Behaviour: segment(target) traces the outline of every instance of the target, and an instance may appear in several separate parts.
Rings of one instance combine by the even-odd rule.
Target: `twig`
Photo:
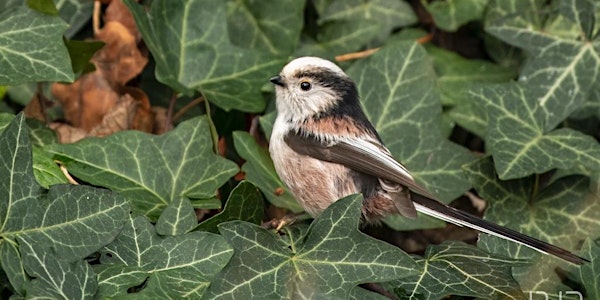
[[[94,1],[94,9],[92,17],[93,17],[93,31],[95,37],[97,34],[100,30],[100,21],[101,7],[101,3],[99,0],[95,0],[97,1]]]
[[[165,132],[170,131],[172,128],[172,122],[173,112],[176,100],[177,100],[177,93],[175,92],[174,91],[169,101],[169,105],[167,110],[167,114],[165,119],[164,128]]]
[[[358,59],[366,57],[371,55],[375,52],[379,50],[381,48],[377,47],[379,48],[375,48],[357,52],[343,54],[341,55],[335,56],[335,61],[340,62]]]
[[[343,54],[334,57],[337,62],[341,62],[358,59],[370,56],[371,55],[380,49],[378,46],[377,48],[367,49],[367,50],[349,53]],[[420,44],[424,44],[429,42],[431,41],[433,37],[433,33],[430,33],[416,40],[416,42]]]
[[[59,167],[63,174],[67,179],[69,183],[76,185],[80,185],[79,184],[70,174],[64,165],[60,164],[60,162],[56,161],[55,162],[59,164]]]
[[[205,99],[201,96],[193,100],[187,104],[176,113],[174,115],[172,118],[173,118],[173,122],[177,121],[180,118],[188,111],[195,106],[203,102],[204,100]]]

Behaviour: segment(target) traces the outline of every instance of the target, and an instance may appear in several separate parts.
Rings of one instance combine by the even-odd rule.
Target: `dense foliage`
[[[600,299],[600,44],[600,4],[592,0],[411,0],[190,0],[116,1],[68,0],[11,0],[0,3],[0,212],[0,285],[2,297],[60,299],[141,297],[145,299],[281,298],[440,299],[450,295],[498,299],[527,299],[535,297]],[[397,246],[359,231],[360,195],[342,198],[314,220],[300,221],[276,231],[259,226],[272,217],[302,211],[276,174],[265,146],[275,117],[272,88],[267,81],[292,57],[310,55],[333,59],[347,52],[361,57],[336,59],[357,84],[366,113],[395,157],[409,168],[420,183],[448,203],[469,191],[488,201],[484,218],[572,250],[592,262],[578,267],[510,242],[482,234],[475,245],[450,240],[410,255]],[[402,231],[445,227],[445,223],[421,215],[416,221],[392,216],[374,231],[392,229]],[[94,17],[104,15],[102,29]]]

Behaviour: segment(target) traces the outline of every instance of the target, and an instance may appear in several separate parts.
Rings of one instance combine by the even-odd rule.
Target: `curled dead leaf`
[[[129,81],[141,73],[146,64],[148,59],[141,52],[137,46],[136,38],[132,34],[123,24],[116,22],[108,22],[95,36],[100,40],[105,42],[105,46],[98,51],[91,60],[106,79],[114,85],[119,86],[123,86]]]

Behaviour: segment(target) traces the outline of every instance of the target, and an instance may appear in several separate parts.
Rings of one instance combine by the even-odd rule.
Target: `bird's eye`
[[[311,87],[312,87],[310,82],[306,81],[302,81],[300,84],[300,88],[305,91],[307,91],[311,89]]]

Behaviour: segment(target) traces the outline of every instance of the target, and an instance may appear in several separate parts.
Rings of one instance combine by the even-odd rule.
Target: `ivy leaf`
[[[393,29],[413,24],[418,20],[411,7],[406,1],[386,0],[331,0],[312,1],[319,15],[317,35],[314,40],[310,39],[306,40],[296,52],[297,55],[314,55],[330,58],[337,54],[361,50],[366,46],[374,47],[370,44],[379,44],[392,33]]]
[[[430,2],[422,0],[421,2],[426,10],[430,13],[434,20],[436,27],[437,27],[445,31],[454,32],[461,26],[472,21],[481,19],[484,11],[488,3],[488,0],[458,0],[440,1],[438,0]]]
[[[65,40],[66,45],[70,55],[73,72],[78,76],[80,76],[83,74],[91,72],[95,70],[95,65],[90,62],[90,60],[95,53],[106,44],[102,42],[94,41],[85,41],[69,40]]]
[[[180,92],[190,94],[197,89],[211,102],[226,110],[234,109],[250,112],[261,112],[266,105],[260,90],[266,78],[275,74],[283,63],[283,59],[276,59],[264,52],[235,46],[229,41],[235,38],[229,36],[226,19],[227,2],[219,0],[195,0],[174,2],[163,0],[153,1],[149,13],[132,0],[125,0],[135,19],[138,27],[156,62],[156,77],[161,82]]]
[[[535,178],[525,178],[516,180],[502,181],[496,177],[492,160],[488,157],[465,166],[466,174],[482,197],[490,203],[486,211],[485,218],[495,223],[506,226],[528,235],[571,250],[577,249],[585,238],[596,238],[600,227],[600,202],[597,195],[589,192],[589,180],[581,176],[571,176],[558,179],[542,189],[538,188]],[[494,254],[530,260],[531,264],[527,266],[513,269],[513,274],[524,290],[550,292],[564,290],[561,280],[554,270],[556,265],[565,265],[565,262],[553,257],[541,254],[524,246],[487,235],[481,235],[477,245]]]
[[[56,1],[56,5],[59,10],[59,16],[69,24],[69,28],[65,31],[64,35],[68,38],[71,38],[88,22],[92,15],[94,2],[93,0],[60,0]]]
[[[263,193],[269,202],[276,206],[289,209],[294,212],[301,212],[303,210],[290,192],[286,189],[284,184],[279,177],[276,172],[272,161],[267,150],[260,147],[249,133],[245,132],[237,131],[233,133],[234,145],[237,152],[247,162],[242,166],[242,170],[246,175],[246,179],[257,186]]]
[[[161,235],[180,235],[191,231],[197,224],[197,218],[193,207],[189,199],[182,197],[176,197],[165,209],[157,220],[156,227],[157,233]]]
[[[120,235],[110,244],[101,250],[101,264],[98,270],[98,298],[122,297],[132,294],[130,288],[136,288],[133,295],[144,298],[188,298],[199,299],[203,294],[217,272],[223,268],[233,254],[233,250],[221,236],[205,232],[192,232],[176,236],[161,237],[157,235],[154,228],[146,217],[140,216],[136,218],[130,218]]]
[[[450,142],[443,137],[440,129],[441,107],[439,93],[435,86],[435,74],[424,49],[416,43],[395,40],[389,43],[373,55],[354,64],[348,71],[349,76],[356,81],[362,104],[367,115],[392,153],[399,161],[403,162],[420,183],[443,200],[450,201],[465,192],[470,186],[462,174],[461,165],[474,159],[468,150]],[[397,229],[402,229],[403,225],[392,225]]]
[[[228,24],[227,28],[230,37],[236,37],[230,41],[237,46],[249,49],[255,49],[270,53],[278,57],[284,57],[292,53],[299,40],[300,34],[303,24],[303,11],[306,1],[298,0],[262,1],[241,0],[243,1],[227,1],[228,7]]]
[[[534,98],[539,105],[540,113],[540,124],[543,132],[547,132],[554,128],[570,114],[582,105],[591,89],[596,84],[600,65],[600,39],[596,37],[592,41],[585,38],[589,32],[584,32],[580,30],[589,30],[589,18],[581,19],[579,13],[587,9],[587,1],[565,1],[560,10],[554,10],[548,15],[543,15],[540,3],[537,17],[524,17],[522,12],[494,19],[486,24],[486,31],[512,45],[525,49],[530,52],[529,58],[522,71],[519,80],[527,86],[529,92],[528,97]]]
[[[19,114],[0,134],[0,178],[9,179],[0,181],[0,236],[2,241],[0,245],[0,260],[3,269],[11,271],[6,273],[12,286],[21,295],[25,294],[25,286],[29,283],[29,277],[25,272],[27,264],[22,258],[21,245],[30,244],[43,245],[47,250],[42,251],[36,248],[36,256],[51,257],[55,256],[68,262],[77,262],[111,241],[121,229],[129,210],[126,200],[109,191],[86,186],[53,185],[48,192],[37,184],[33,174],[31,147],[23,113]]]
[[[486,139],[490,151],[494,157],[494,163],[501,179],[507,179],[519,178],[535,173],[542,173],[555,168],[564,169],[579,168],[589,174],[600,169],[600,144],[591,137],[570,129],[564,128],[545,133],[544,127],[545,117],[545,111],[531,94],[536,91],[530,90],[530,84],[510,83],[475,87],[470,92],[473,102],[483,106],[489,120]]]
[[[23,5],[8,8],[0,14],[0,42],[3,46],[0,50],[0,54],[3,58],[0,62],[0,85],[15,85],[27,82],[52,81],[65,81],[70,82],[74,80],[74,76],[70,63],[68,52],[62,40],[62,36],[68,25],[57,16],[52,16],[35,11]]]
[[[440,299],[452,295],[461,295],[475,297],[502,299],[524,299],[524,296],[518,284],[512,277],[511,268],[516,265],[515,261],[500,257],[494,256],[482,250],[460,242],[446,242],[440,245],[429,246],[423,258],[415,260],[420,267],[421,273],[392,283],[405,290],[408,299],[418,298],[417,295],[423,296],[427,299]]]
[[[55,155],[56,159],[62,161],[69,171],[79,178],[92,184],[105,187],[124,195],[131,201],[133,211],[156,219],[165,207],[179,197],[184,197],[192,201],[211,198],[222,184],[237,172],[238,168],[234,163],[212,152],[212,142],[208,123],[205,117],[198,117],[179,124],[174,130],[159,136],[133,131],[120,132],[105,138],[88,138],[74,144],[62,145],[49,145],[45,150]]]
[[[437,75],[437,84],[440,90],[441,100],[444,105],[451,107],[448,114],[457,124],[481,137],[484,137],[487,125],[487,120],[485,113],[481,112],[481,108],[472,102],[468,94],[469,87],[474,83],[479,82],[486,82],[490,83],[501,82],[506,82],[516,77],[517,73],[515,68],[501,66],[488,61],[469,59],[464,58],[457,54],[437,47],[428,47],[427,50],[433,61],[434,68]]]
[[[23,257],[23,265],[28,274],[34,278],[24,286],[28,298],[65,299],[88,299],[93,297],[96,291],[97,284],[96,275],[89,264],[83,260],[78,260],[73,262],[57,257],[50,249],[46,248],[46,244],[35,243],[31,241],[19,240],[20,247]]]
[[[260,224],[262,222],[264,215],[263,197],[258,189],[254,185],[247,181],[242,181],[232,190],[223,210],[223,211],[199,224],[195,230],[206,231],[216,233],[218,233],[217,225],[229,221],[236,220],[240,220],[256,224]]]
[[[418,270],[410,257],[396,247],[369,237],[358,231],[358,225],[362,195],[353,195],[339,200],[333,204],[314,220],[304,238],[290,243],[280,239],[272,233],[258,226],[240,221],[233,221],[219,225],[220,232],[236,250],[230,262],[213,283],[205,297],[211,299],[220,298],[236,299],[240,297],[264,298],[346,298],[354,287],[360,283],[387,281],[417,274]]]
[[[51,157],[39,147],[32,147],[33,155],[33,169],[34,175],[38,183],[45,188],[48,188],[53,185],[59,184],[63,184],[68,183],[67,179],[60,169]]]
[[[598,299],[600,296],[600,247],[600,240],[596,239],[596,240],[587,239],[583,245],[580,254],[591,259],[591,263],[586,264],[582,266],[570,268],[571,270],[583,284],[586,294],[587,299]]]

